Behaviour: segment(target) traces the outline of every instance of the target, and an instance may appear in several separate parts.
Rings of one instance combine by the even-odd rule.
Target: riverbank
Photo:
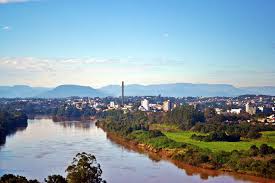
[[[251,149],[246,151],[239,151],[235,150],[231,152],[227,152],[221,151],[217,152],[213,152],[208,149],[203,149],[193,145],[185,143],[173,141],[162,134],[157,134],[158,132],[142,130],[134,130],[126,134],[118,128],[116,129],[113,123],[110,126],[110,122],[106,124],[104,121],[100,121],[96,125],[106,131],[109,136],[124,143],[148,153],[152,153],[156,154],[162,158],[198,167],[211,170],[216,170],[224,172],[232,172],[244,175],[248,175],[260,177],[264,177],[261,182],[267,182],[274,181],[274,173],[273,175],[274,167],[274,153],[264,155],[260,154],[252,155],[250,151],[252,151]]]
[[[155,149],[145,144],[142,144],[135,141],[128,140],[114,133],[105,131],[107,135],[107,138],[116,143],[131,151],[134,151],[139,153],[148,155],[148,157],[154,161],[158,162],[163,160],[171,162],[179,168],[184,170],[185,171],[187,175],[192,176],[196,175],[200,176],[201,179],[206,180],[210,178],[211,177],[217,177],[222,175],[235,177],[234,178],[234,179],[242,181],[248,181],[266,183],[275,183],[275,180],[271,179],[264,178],[251,175],[239,173],[234,173],[233,171],[217,170],[212,169],[206,166],[207,167],[202,167],[194,166],[187,164],[184,162],[173,159],[172,154],[173,156],[173,151],[169,150],[162,149],[160,150]]]

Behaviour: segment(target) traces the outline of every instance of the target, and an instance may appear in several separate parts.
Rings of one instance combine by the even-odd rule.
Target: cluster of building
[[[208,108],[214,108],[217,114],[247,114],[251,115],[251,119],[256,119],[261,122],[275,123],[275,97],[262,95],[245,95],[237,97],[172,97],[152,96],[124,96],[124,82],[122,82],[122,89],[120,97],[91,98],[87,97],[74,97],[62,99],[41,99],[37,98],[21,99],[0,99],[0,105],[6,105],[15,106],[19,109],[26,108],[27,110],[46,111],[57,108],[63,105],[72,106],[80,110],[90,108],[92,108],[99,112],[109,110],[115,110],[134,111],[138,110],[152,112],[167,112],[180,105],[191,105],[202,111]]]
[[[153,103],[149,103],[149,100],[145,99],[143,99],[142,101],[141,99],[141,104],[138,109],[142,111],[154,111],[152,112],[162,111],[166,112],[171,111],[175,106],[176,108],[176,104],[172,105],[172,102],[169,100],[163,101],[163,103],[162,104],[156,103],[158,104]]]
[[[86,108],[88,107],[96,109],[97,111],[101,110],[101,106],[104,104],[99,100],[98,99],[84,98],[80,98],[78,99],[67,99],[65,102],[66,105],[74,106],[76,108],[80,110],[84,109],[82,108]]]

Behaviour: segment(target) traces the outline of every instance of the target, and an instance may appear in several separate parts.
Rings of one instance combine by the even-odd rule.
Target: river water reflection
[[[101,165],[104,179],[111,183],[168,183],[166,182],[178,183],[189,182],[187,183],[198,182],[250,182],[254,180],[246,177],[223,174],[219,174],[207,171],[202,171],[193,167],[183,166],[179,168],[171,162],[163,160],[154,160],[155,158],[149,158],[148,155],[131,150],[108,139],[106,133],[102,130],[96,127],[93,122],[54,122],[50,119],[36,119],[29,120],[27,129],[23,131],[19,131],[15,134],[7,137],[6,142],[0,149],[0,174],[10,173],[23,175],[29,178],[35,178],[41,180],[51,174],[61,174],[65,176],[65,170],[72,160],[76,153],[83,152],[94,154]]]

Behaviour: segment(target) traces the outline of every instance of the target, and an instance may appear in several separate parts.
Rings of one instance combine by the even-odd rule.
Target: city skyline
[[[275,70],[273,66],[275,59],[275,24],[274,1],[231,1],[152,1],[88,1],[40,0],[31,1],[23,0],[0,0],[0,75],[1,79],[0,85],[15,85],[20,84],[52,87],[64,84],[76,84],[96,87],[100,87],[110,84],[119,84],[123,79],[128,84],[198,83],[221,84],[231,84],[237,87],[254,86],[274,86]]]

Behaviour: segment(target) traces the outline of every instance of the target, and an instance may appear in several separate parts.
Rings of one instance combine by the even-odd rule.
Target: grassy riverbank
[[[208,149],[215,152],[222,151],[230,152],[234,150],[249,150],[249,149],[252,145],[256,145],[258,147],[263,144],[267,144],[267,145],[272,147],[275,148],[275,131],[271,131],[261,132],[262,136],[260,138],[256,139],[248,139],[242,138],[241,141],[237,142],[223,142],[219,141],[215,142],[208,142],[195,140],[190,137],[194,134],[199,135],[205,135],[207,134],[191,131],[184,131],[179,129],[176,125],[162,124],[151,124],[150,127],[152,129],[156,129],[162,131],[168,138],[177,142],[181,142],[194,145],[199,147],[201,148]]]
[[[202,113],[189,106],[182,106],[160,117],[153,114],[144,113],[139,111],[131,113],[124,113],[121,111],[109,111],[102,115],[102,119],[97,122],[97,125],[104,129],[108,133],[118,136],[131,144],[144,148],[148,151],[159,154],[174,160],[198,167],[210,169],[235,172],[269,178],[275,179],[274,169],[275,169],[274,130],[273,126],[257,125],[253,125],[245,123],[234,123],[230,124],[226,123],[208,122],[197,122],[198,119],[203,121],[204,117]]]
[[[97,125],[101,127],[105,130],[122,138],[127,141],[154,153],[166,154],[165,156],[171,159],[183,162],[195,166],[210,169],[235,172],[240,173],[275,179],[275,176],[273,172],[275,168],[274,157],[274,150],[272,147],[265,145],[259,143],[262,141],[264,142],[268,137],[269,142],[273,140],[274,134],[273,132],[265,132],[262,138],[257,140],[259,144],[255,144],[259,146],[248,147],[254,143],[247,141],[245,145],[241,145],[246,142],[236,142],[236,147],[229,147],[229,142],[224,143],[222,142],[211,142],[211,146],[207,146],[207,142],[201,142],[190,139],[193,132],[189,131],[181,131],[177,130],[174,132],[162,132],[158,130],[149,130],[149,127],[143,124],[139,125],[136,124],[115,122],[111,120],[106,120],[97,122]]]
[[[211,150],[216,152],[219,151],[225,151],[229,152],[235,150],[247,150],[253,145],[257,145],[255,146],[260,147],[260,145],[265,143],[266,144],[275,148],[275,131],[260,132],[262,133],[262,137],[258,139],[252,139],[254,140],[248,139],[242,139],[241,141],[237,142],[219,142],[221,141],[215,142],[207,142],[195,140],[190,137],[194,134],[200,134],[200,133],[189,131],[180,131],[178,132],[164,132],[164,133],[168,138],[173,140],[177,142],[182,142],[190,144],[195,145],[201,148],[207,148]]]

